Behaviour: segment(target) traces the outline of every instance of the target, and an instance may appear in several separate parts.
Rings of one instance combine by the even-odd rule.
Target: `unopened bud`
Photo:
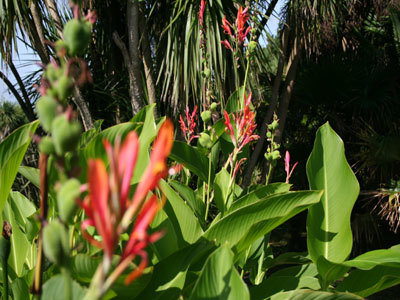
[[[67,152],[72,151],[76,148],[79,141],[81,131],[81,127],[78,121],[68,121],[65,115],[59,115],[53,120],[51,128],[52,128],[52,135],[55,147],[56,153],[61,156]]]
[[[43,249],[46,256],[50,261],[60,266],[68,266],[70,248],[69,247],[68,234],[64,226],[57,220],[54,220],[46,226],[43,231]]]
[[[58,104],[56,100],[50,96],[42,96],[37,100],[36,105],[36,110],[40,121],[42,126],[45,130],[49,132],[51,128],[51,125],[55,117],[57,112],[57,108]]]
[[[62,220],[67,223],[71,223],[75,214],[77,208],[76,199],[80,194],[80,183],[77,179],[73,178],[65,182],[60,189],[57,194],[57,203],[59,211],[59,215]]]

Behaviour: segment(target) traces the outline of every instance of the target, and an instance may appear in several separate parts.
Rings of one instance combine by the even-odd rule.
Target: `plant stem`
[[[72,287],[71,282],[71,278],[70,273],[68,269],[63,267],[62,269],[61,267],[61,271],[64,281],[65,287],[64,292],[65,290],[65,300],[71,300],[71,289]]]
[[[206,204],[205,221],[207,222],[209,208],[210,202],[210,189],[211,171],[212,161],[211,157],[211,153],[210,151],[209,158],[208,175],[207,193],[207,197],[206,199],[207,203]]]

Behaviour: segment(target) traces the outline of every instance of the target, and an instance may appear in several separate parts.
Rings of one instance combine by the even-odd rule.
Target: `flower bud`
[[[60,77],[63,75],[64,71],[63,69],[53,63],[49,63],[46,67],[46,69],[44,73],[44,77],[51,83],[55,82]]]
[[[281,156],[280,157],[280,152],[277,150],[276,150],[271,153],[273,161],[274,160],[278,160]]]
[[[214,112],[217,110],[217,103],[213,102],[212,104],[211,102],[210,109],[213,113]]]
[[[75,214],[77,207],[75,199],[80,196],[80,183],[77,179],[73,178],[65,182],[57,193],[57,202],[59,213],[61,220],[67,223],[71,223]]]
[[[57,109],[58,104],[55,99],[50,96],[42,96],[37,100],[36,105],[36,110],[40,121],[42,126],[46,131],[50,131],[51,127],[51,125],[56,115]]]
[[[40,140],[39,147],[39,151],[42,153],[49,155],[55,153],[55,149],[54,144],[52,140],[49,136],[45,136]]]
[[[208,111],[204,111],[201,113],[201,117],[204,122],[205,123],[209,123],[211,119],[211,111],[210,111],[206,110]]]
[[[65,26],[63,32],[64,40],[67,45],[68,53],[73,56],[82,56],[90,41],[91,35],[91,26],[89,22],[76,19],[71,19]]]
[[[54,220],[46,226],[43,231],[43,249],[46,256],[50,261],[60,266],[68,266],[70,248],[69,247],[68,234],[64,226],[57,220]]]
[[[268,128],[273,131],[276,131],[274,130],[278,129],[279,124],[277,120],[275,120],[270,124],[269,123]]]
[[[206,133],[202,132],[200,135],[199,142],[202,147],[209,149],[211,148],[213,144],[210,136]]]
[[[208,79],[209,77],[210,79],[211,73],[211,72],[209,68],[205,68],[204,73],[204,77]]]
[[[268,138],[271,138],[272,136],[272,134],[269,130],[266,134],[267,139]]]
[[[251,30],[251,34],[254,35],[255,35],[257,30],[255,29],[257,28],[252,28]]]
[[[56,153],[61,156],[67,152],[72,151],[76,148],[79,141],[81,131],[81,127],[78,121],[68,121],[65,115],[59,115],[53,120],[51,128],[52,130],[52,135],[55,147]]]

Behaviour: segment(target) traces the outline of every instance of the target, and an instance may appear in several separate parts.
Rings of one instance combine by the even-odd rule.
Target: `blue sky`
[[[40,60],[31,50],[31,49],[25,46],[24,43],[18,40],[17,45],[18,53],[13,52],[13,59],[14,63],[18,70],[21,77],[23,78],[27,75],[40,68],[37,64]],[[275,12],[271,17],[267,25],[269,33],[273,35],[276,34],[279,22],[277,15],[280,11],[285,1],[283,0],[279,0]],[[0,101],[5,100],[12,101],[16,101],[13,95],[9,93],[8,88],[1,79],[0,82]],[[8,77],[11,82],[15,84],[16,80],[11,72],[6,70],[5,66],[1,66],[2,72]],[[264,38],[264,41],[261,41],[262,44],[267,43]]]

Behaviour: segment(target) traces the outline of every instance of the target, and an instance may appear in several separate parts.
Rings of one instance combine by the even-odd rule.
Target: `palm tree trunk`
[[[40,40],[40,44],[45,57],[49,58],[49,54],[46,47],[46,44],[44,36],[44,30],[42,20],[37,4],[36,0],[32,0],[30,8],[34,23]]]
[[[255,37],[256,37],[256,41],[258,41],[259,37],[264,29],[264,28],[273,12],[278,2],[278,0],[272,0],[269,4],[269,5],[266,12],[262,17],[262,19],[258,26],[257,27],[257,31]]]
[[[88,107],[80,91],[78,86],[75,85],[74,90],[74,95],[72,99],[77,107],[80,114],[85,131],[89,130],[89,129],[93,128],[93,120]]]
[[[283,70],[286,62],[286,57],[288,42],[289,30],[286,26],[282,36],[282,47],[276,74],[274,81],[273,86],[270,104],[266,115],[264,116],[260,131],[260,138],[257,142],[255,149],[252,154],[243,181],[243,186],[246,187],[250,184],[251,178],[255,167],[264,145],[266,137],[267,127],[270,122],[271,122],[273,114],[275,111],[278,100],[279,92],[282,79]]]
[[[59,15],[58,12],[57,6],[54,0],[45,0],[45,3],[50,14],[53,20],[58,33],[61,38],[62,38],[63,24]]]
[[[143,5],[140,8],[140,20],[141,38],[142,54],[147,88],[149,101],[149,104],[157,104],[156,96],[155,79],[154,80],[153,66],[151,54],[151,49],[149,40],[149,36],[147,30],[147,25],[144,16]],[[157,107],[154,107],[154,114],[156,118],[158,116]]]

